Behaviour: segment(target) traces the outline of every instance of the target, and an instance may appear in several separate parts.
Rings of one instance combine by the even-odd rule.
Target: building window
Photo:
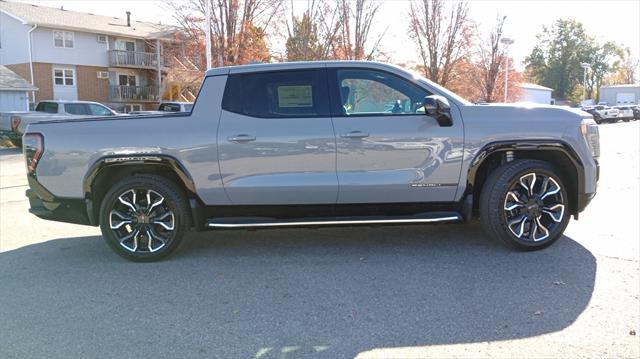
[[[53,31],[54,42],[54,46],[60,48],[73,48],[74,46],[74,34],[73,32],[63,31]]]
[[[124,107],[124,111],[125,113],[129,113],[133,111],[141,111],[142,109],[141,105],[139,104],[125,104]]]
[[[75,75],[73,69],[54,69],[54,84],[58,86],[74,86],[75,81],[74,80]]]

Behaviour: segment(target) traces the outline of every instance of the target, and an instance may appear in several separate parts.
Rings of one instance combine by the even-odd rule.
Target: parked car
[[[596,112],[596,110],[594,106],[584,106],[580,107],[580,111],[581,110],[590,114],[591,114],[597,124],[601,124],[602,122],[602,120],[600,116]]]
[[[0,113],[0,135],[7,137],[15,145],[21,147],[22,136],[26,127],[31,123],[40,121],[70,117],[105,116],[113,116],[120,115],[106,106],[96,102],[84,101],[61,101],[40,101],[36,106],[34,111],[23,112],[15,111]]]
[[[614,108],[618,109],[619,113],[618,118],[624,121],[624,122],[628,122],[634,119],[633,109],[629,106],[615,106]]]
[[[154,115],[170,113],[181,112],[191,112],[193,107],[193,103],[187,102],[162,102],[159,106],[157,111],[132,111],[128,113],[131,115]]]
[[[634,105],[636,106],[632,106],[632,110],[634,115],[634,120],[639,120],[640,118],[640,106],[638,105]]]
[[[208,70],[192,112],[161,116],[130,116],[119,119],[56,120],[32,123],[24,137],[30,212],[42,218],[101,227],[105,242],[118,254],[133,261],[153,261],[166,256],[177,248],[187,230],[353,225],[448,223],[469,221],[477,214],[487,235],[519,250],[538,250],[559,240],[572,215],[577,218],[596,194],[599,169],[599,134],[594,119],[577,109],[513,104],[475,105],[430,81],[392,65],[357,61],[333,61],[246,65]]]
[[[611,123],[616,123],[619,119],[619,110],[615,108],[610,107],[601,105],[594,106],[594,114],[593,112],[594,119],[598,123],[606,122]]]

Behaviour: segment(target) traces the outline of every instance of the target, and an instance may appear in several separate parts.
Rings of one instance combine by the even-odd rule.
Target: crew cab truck
[[[120,115],[106,106],[96,102],[84,101],[78,101],[52,100],[50,101],[40,101],[36,106],[34,111],[25,112],[15,111],[0,113],[0,135],[7,137],[15,146],[20,147],[23,134],[26,128],[30,123],[47,120],[71,117],[102,116],[113,116]]]
[[[544,249],[560,238],[572,215],[577,218],[597,192],[599,145],[598,128],[589,114],[578,110],[548,106],[526,107],[505,104],[475,105],[440,86],[395,66],[374,62],[334,61],[250,65],[209,69],[191,113],[168,116],[95,118],[40,122],[30,125],[24,137],[24,153],[27,165],[31,213],[45,219],[100,226],[106,243],[121,256],[134,261],[154,261],[174,252],[188,230],[314,226],[445,223],[470,221],[477,214],[488,235],[520,250]]]

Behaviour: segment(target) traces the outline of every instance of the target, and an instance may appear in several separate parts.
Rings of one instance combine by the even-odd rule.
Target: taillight
[[[44,140],[42,134],[38,133],[28,133],[23,136],[23,152],[26,160],[27,170],[28,174],[34,174],[38,163],[44,152]]]
[[[16,131],[18,128],[21,122],[21,117],[17,116],[12,116],[11,119],[11,127],[13,131]]]

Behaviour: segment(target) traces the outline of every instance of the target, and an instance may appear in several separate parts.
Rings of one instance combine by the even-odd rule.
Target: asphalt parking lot
[[[640,357],[640,121],[600,126],[602,154],[599,193],[578,221],[571,222],[564,238],[546,250],[530,253],[511,252],[485,236],[478,224],[397,227],[207,232],[190,235],[179,252],[164,262],[145,264],[129,263],[111,252],[101,239],[97,228],[43,221],[27,213],[26,182],[21,154],[16,149],[0,149],[0,358],[184,357],[231,358],[287,358],[540,357]]]

